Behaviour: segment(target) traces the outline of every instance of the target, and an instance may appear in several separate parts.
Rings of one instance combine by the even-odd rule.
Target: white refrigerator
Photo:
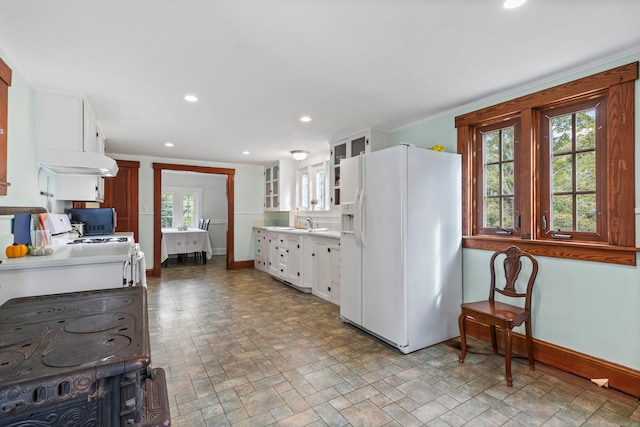
[[[462,300],[461,239],[461,155],[434,151],[405,145],[399,145],[341,161],[341,278],[340,313],[343,320],[355,325],[407,353],[459,336],[457,320]]]

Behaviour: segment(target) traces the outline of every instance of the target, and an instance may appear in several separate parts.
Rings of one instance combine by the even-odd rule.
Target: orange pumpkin
[[[14,243],[13,245],[7,247],[5,252],[7,257],[10,258],[17,258],[24,257],[27,253],[27,246],[23,244],[18,244]]]

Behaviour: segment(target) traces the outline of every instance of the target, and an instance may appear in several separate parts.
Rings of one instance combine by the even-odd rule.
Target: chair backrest
[[[531,310],[531,296],[533,287],[538,271],[538,264],[536,259],[530,254],[521,250],[517,246],[512,246],[504,250],[497,251],[492,255],[490,263],[491,277],[491,285],[489,297],[489,301],[494,301],[496,291],[497,292],[508,297],[525,298],[525,309]],[[516,286],[516,282],[521,271],[522,267],[521,257],[525,257],[529,259],[531,263],[531,272],[528,279],[525,293],[518,292]],[[502,289],[496,285],[496,258],[501,254],[505,255],[503,265],[505,281],[505,285]]]
[[[202,229],[204,223],[204,219],[199,219],[198,225],[198,229]]]
[[[205,219],[200,221],[202,221],[199,228],[203,230],[208,230],[210,222],[210,219]]]

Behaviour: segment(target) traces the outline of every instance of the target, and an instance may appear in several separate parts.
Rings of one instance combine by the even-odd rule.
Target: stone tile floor
[[[640,405],[638,399],[609,389],[601,389],[588,381],[537,363],[536,371],[530,371],[523,361],[515,360],[513,366],[514,387],[505,386],[503,357],[490,354],[483,342],[471,340],[473,347],[464,364],[458,363],[457,339],[405,355],[340,320],[338,307],[317,297],[297,291],[256,270],[226,271],[224,256],[218,256],[206,265],[170,265],[162,270],[162,278],[149,278],[148,285],[150,335],[152,347],[152,366],[166,369],[172,420],[174,426],[470,426],[640,426]]]

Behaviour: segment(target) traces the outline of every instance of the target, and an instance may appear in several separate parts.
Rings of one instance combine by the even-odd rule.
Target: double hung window
[[[458,149],[463,157],[463,230],[465,247],[493,250],[503,247],[507,242],[539,255],[636,265],[635,244],[634,87],[638,74],[638,62],[624,66],[457,117]]]

